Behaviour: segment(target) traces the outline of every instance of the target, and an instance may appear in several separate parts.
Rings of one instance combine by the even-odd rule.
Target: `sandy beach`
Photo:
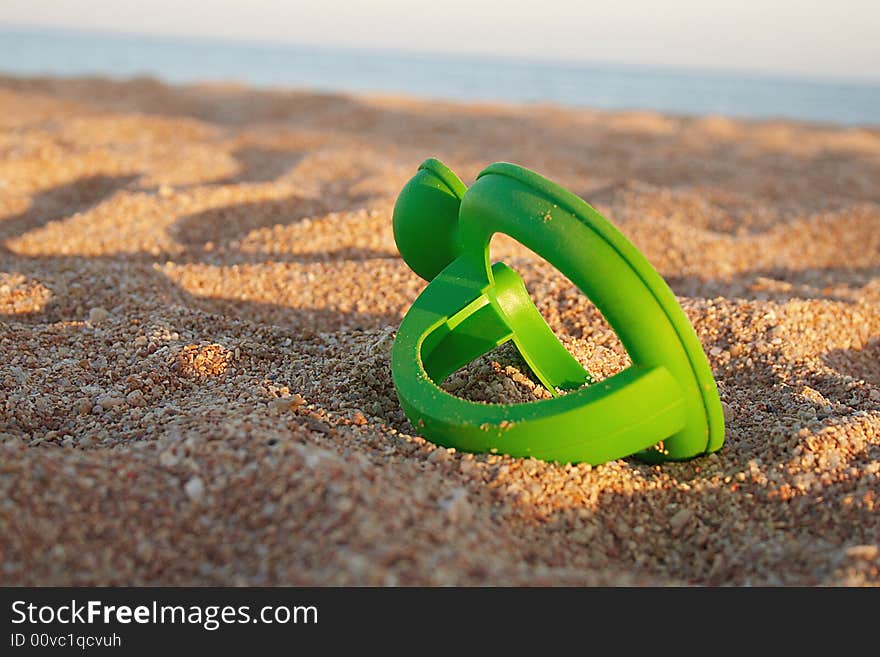
[[[394,97],[348,96],[215,85],[173,87],[148,79],[129,81],[0,78],[0,584],[5,585],[768,585],[880,585],[880,129],[527,106],[451,104]],[[438,156],[469,182],[491,161],[514,161],[552,178],[586,199],[620,228],[669,282],[700,337],[718,382],[728,428],[722,451],[694,461],[653,466],[629,459],[594,467],[453,452],[425,440],[403,416],[390,379],[389,350],[401,318],[425,284],[398,257],[390,227],[394,198],[422,160]],[[572,353],[593,373],[606,378],[627,366],[629,358],[594,307],[553,268],[510,240],[497,239],[492,254],[520,271],[541,311]],[[462,397],[491,402],[525,401],[546,396],[510,347],[502,347],[457,373],[443,385]]]

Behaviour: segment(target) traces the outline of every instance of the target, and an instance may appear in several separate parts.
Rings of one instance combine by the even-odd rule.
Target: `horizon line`
[[[220,36],[176,32],[162,33],[97,28],[81,29],[31,23],[13,23],[0,21],[0,32],[26,34],[30,33],[55,34],[77,38],[100,37],[120,40],[131,39],[181,45],[237,46],[255,50],[309,50],[315,52],[341,51],[361,55],[414,57],[428,59],[450,59],[467,61],[476,58],[511,64],[568,68],[575,70],[622,70],[632,73],[638,72],[690,76],[707,76],[762,81],[880,88],[880,77],[874,78],[855,76],[810,75],[802,72],[782,71],[759,71],[733,68],[665,65],[555,56],[525,55],[498,53],[447,51],[430,48],[426,49],[389,48],[358,45],[330,44],[269,38],[259,42],[256,37],[245,37],[228,35]]]

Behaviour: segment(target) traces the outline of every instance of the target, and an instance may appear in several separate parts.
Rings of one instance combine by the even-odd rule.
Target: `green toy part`
[[[526,168],[498,162],[483,170],[469,189],[439,160],[428,159],[401,192],[394,207],[393,226],[397,246],[408,267],[430,282],[403,318],[392,349],[393,381],[406,416],[424,435],[440,445],[473,452],[494,452],[553,461],[600,463],[635,454],[650,462],[689,458],[718,450],[724,441],[723,415],[715,382],[698,338],[666,282],[639,251],[609,222],[579,197]],[[632,366],[598,384],[561,344],[534,305],[519,275],[503,263],[490,263],[489,244],[494,233],[507,234],[557,267],[593,302],[617,334],[632,359]],[[438,385],[454,371],[511,339],[524,359],[554,398],[519,404],[490,404],[467,401],[449,394]]]

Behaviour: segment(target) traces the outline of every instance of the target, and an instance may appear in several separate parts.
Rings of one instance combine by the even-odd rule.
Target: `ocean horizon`
[[[476,102],[537,103],[606,110],[643,110],[693,116],[720,115],[751,119],[786,119],[854,126],[880,126],[880,82],[814,80],[741,73],[684,71],[456,55],[398,53],[304,46],[215,41],[196,38],[128,36],[8,27],[0,27],[0,73],[18,76],[104,76],[117,79],[150,76],[175,84],[202,82],[238,82],[260,87],[303,88],[321,92],[382,93],[405,94],[421,98]]]

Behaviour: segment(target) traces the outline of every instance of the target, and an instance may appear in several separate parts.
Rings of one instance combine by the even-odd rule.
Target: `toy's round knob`
[[[399,252],[409,267],[423,279],[430,281],[459,255],[459,208],[461,199],[467,188],[451,170],[438,160],[432,158],[425,161],[419,168],[418,172],[404,187],[395,204],[393,215],[393,233]]]

